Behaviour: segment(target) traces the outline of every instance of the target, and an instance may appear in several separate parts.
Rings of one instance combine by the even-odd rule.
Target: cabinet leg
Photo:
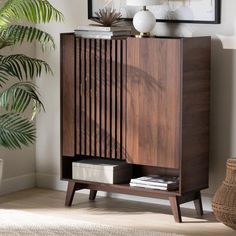
[[[66,206],[68,207],[72,205],[72,203],[76,189],[76,183],[72,181],[69,181],[68,183],[66,196],[65,205]]]
[[[90,190],[89,200],[92,201],[94,201],[96,199],[97,191],[98,190]]]
[[[197,194],[197,199],[195,200],[194,201],[195,208],[198,216],[202,216],[203,214],[203,210],[202,201],[201,194],[199,191]]]
[[[180,206],[179,202],[178,201],[178,197],[176,196],[172,197],[169,197],[170,205],[171,203],[172,212],[174,216],[174,218],[177,223],[181,223],[182,221]]]

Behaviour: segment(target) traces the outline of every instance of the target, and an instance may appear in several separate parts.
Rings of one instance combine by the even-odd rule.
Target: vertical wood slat
[[[121,93],[122,87],[121,89],[122,81],[122,57],[121,53],[122,49],[122,41],[120,40],[118,40],[117,49],[117,72],[116,91],[116,120],[117,118],[116,124],[117,128],[116,129],[117,134],[116,135],[116,158],[118,159],[122,159],[121,156],[121,148],[122,150],[121,143],[122,143],[121,138],[121,127],[122,129],[121,120],[121,114],[122,110],[121,101]]]
[[[105,158],[110,159],[125,159],[124,154],[122,150],[125,150],[125,124],[124,111],[125,93],[123,89],[126,80],[125,67],[124,63],[126,60],[126,40],[110,40],[88,39],[81,39],[83,38],[77,40],[77,71],[80,71],[77,77],[78,84],[77,89],[80,95],[77,95],[77,121],[77,140],[81,140],[77,145],[77,155]]]
[[[101,78],[101,44],[101,40],[97,39],[96,42],[96,124],[97,122],[96,129],[96,156],[100,156],[100,119],[100,94],[101,82],[100,84]]]
[[[111,68],[111,41],[109,40],[107,40],[106,45],[107,43],[106,50],[106,140],[105,144],[106,148],[106,157],[108,158],[110,157],[111,149],[110,150],[111,144],[110,146],[111,138],[110,131],[111,127],[110,116],[110,97],[111,99],[110,88]]]
[[[107,121],[108,123],[107,114],[108,114],[107,109],[107,89],[107,79],[108,75],[107,59],[107,49],[108,41],[106,40],[104,40],[104,47],[105,45],[104,52],[104,77],[103,75],[104,81],[104,94],[103,92],[104,100],[104,131],[103,129],[104,139],[103,143],[104,147],[104,156],[106,159],[107,155]]]
[[[85,51],[86,57],[86,62],[85,85],[85,123],[85,155],[88,156],[90,155],[90,45],[91,41],[90,39],[86,39],[86,53]]]
[[[91,101],[91,119],[90,117],[91,123],[91,134],[90,132],[91,138],[90,143],[91,147],[91,151],[90,156],[96,156],[96,152],[95,150],[96,144],[95,140],[96,134],[96,115],[95,117],[96,111],[96,88],[95,90],[96,84],[95,85],[96,81],[96,41],[97,40],[93,39],[91,41],[91,54],[90,52],[91,57],[90,62],[91,74],[90,85],[91,89],[90,93]]]
[[[85,144],[85,125],[85,116],[86,112],[85,107],[85,98],[84,94],[85,88],[85,75],[86,69],[85,71],[86,56],[85,52],[86,48],[86,41],[85,39],[81,39],[81,57],[80,55],[81,63],[81,75],[80,92],[79,90],[80,94],[81,102],[80,101],[81,106],[80,110],[81,114],[80,113],[81,119],[81,129],[79,130],[81,138],[81,142],[80,153],[76,153],[82,155],[86,155]],[[77,134],[78,136],[78,131]]]
[[[87,142],[89,146],[88,149],[87,155],[91,156],[92,150],[92,70],[91,66],[92,62],[92,49],[91,51],[92,43],[92,39],[89,39],[89,49],[88,47],[89,53],[89,58],[88,62],[89,66],[88,71],[89,69],[88,78],[88,84],[89,84],[88,88],[89,108],[89,112],[87,114],[89,115],[88,119],[89,125],[89,131],[87,137]]]
[[[128,41],[124,40],[122,42],[122,64],[121,62],[122,70],[121,89],[121,115],[121,139],[121,159],[124,160],[126,159],[126,136],[127,126],[126,128],[127,122],[127,116],[126,112],[127,106],[127,55],[126,51],[127,47],[127,42]]]
[[[94,127],[94,155],[95,157],[99,156],[97,154],[97,123],[98,125],[97,118],[97,87],[98,85],[97,80],[98,76],[97,71],[97,61],[98,49],[97,51],[98,44],[97,40],[94,40],[94,120],[95,118]]]
[[[75,41],[73,33],[69,35],[67,34],[62,34],[61,37],[61,118],[61,128],[62,136],[61,144],[62,142],[62,147],[61,151],[63,156],[71,156],[71,157],[75,156],[75,103],[74,99],[75,95]]]
[[[81,80],[81,61],[82,63],[81,56],[81,40],[80,38],[76,38],[76,153],[81,153],[81,139],[82,141],[81,132],[81,128],[82,124],[81,117],[81,85],[82,81]]]
[[[112,42],[112,86],[112,95],[111,93],[112,101],[112,131],[111,135],[112,143],[112,154],[111,158],[114,159],[116,158],[116,112],[115,114],[116,106],[116,97],[115,99],[116,93],[116,89],[117,71],[117,42],[118,41],[114,40]]]
[[[112,91],[113,81],[113,41],[110,41],[110,70],[109,87],[110,102],[109,100],[110,107],[109,114],[110,115],[109,120],[110,124],[109,137],[109,142],[110,148],[109,147],[110,154],[109,152],[109,157],[112,158],[113,146],[112,128],[112,107],[113,95]]]
[[[105,49],[106,41],[104,40],[102,40],[101,55],[101,78],[100,83],[101,88],[100,95],[100,119],[101,117],[100,126],[100,157],[105,157],[105,118],[105,78],[106,74],[105,67],[106,56],[105,53],[106,53]]]

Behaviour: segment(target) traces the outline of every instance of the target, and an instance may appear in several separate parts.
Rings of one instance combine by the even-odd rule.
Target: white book
[[[140,187],[149,189],[162,190],[167,190],[167,188],[166,187],[158,186],[153,186],[142,184],[140,184],[130,183],[130,186],[133,187]]]
[[[76,30],[83,31],[95,31],[108,32],[125,31],[130,31],[132,30],[131,26],[117,26],[109,27],[88,25],[86,26],[78,26]]]
[[[95,39],[108,39],[119,38],[123,38],[131,35],[130,32],[126,31],[128,32],[110,32],[106,33],[102,32],[103,33],[97,32],[87,32],[79,31],[75,31],[75,35],[78,37],[88,38]]]
[[[114,39],[123,39],[128,36],[113,36],[99,35],[88,35],[84,36],[80,35],[75,35],[78,37],[80,37],[90,39],[105,39],[109,40]]]
[[[76,29],[75,33],[76,35],[87,36],[93,35],[94,36],[100,35],[103,36],[120,36],[123,35],[121,36],[125,35],[126,36],[131,34],[131,32],[130,31],[126,31],[112,32],[107,32],[91,31],[77,31]]]
[[[173,187],[178,186],[179,180],[178,182],[178,177],[172,177],[166,176],[155,175],[151,176],[144,176],[139,178],[131,179],[131,183],[155,186],[162,186],[167,188],[168,187]]]

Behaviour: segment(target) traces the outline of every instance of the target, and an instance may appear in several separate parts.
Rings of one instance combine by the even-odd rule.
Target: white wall
[[[236,51],[222,49],[220,41],[214,36],[217,34],[233,34],[234,25],[233,24],[236,13],[236,0],[224,0],[222,4],[222,24],[218,25],[193,25],[188,24],[170,25],[158,23],[155,31],[160,35],[165,34],[192,35],[196,36],[201,35],[213,35],[212,50],[212,84],[211,117],[211,150],[210,173],[210,182],[211,187],[208,193],[214,193],[217,187],[223,179],[225,174],[225,165],[227,158],[236,156],[236,94],[236,85],[235,81],[236,77]],[[42,25],[40,27],[50,32],[56,38],[57,48],[56,52],[50,52],[43,56],[39,49],[37,55],[48,61],[52,66],[55,73],[55,78],[45,78],[40,81],[41,93],[46,106],[47,113],[39,115],[37,122],[38,134],[38,138],[36,146],[36,160],[37,182],[39,187],[45,187],[64,188],[66,185],[60,185],[59,178],[60,166],[60,158],[59,154],[60,150],[59,124],[60,108],[59,100],[60,82],[59,73],[60,69],[59,60],[59,33],[73,31],[77,25],[87,23],[87,0],[51,0],[52,3],[64,13],[66,19],[64,23],[60,24]]]
[[[49,25],[41,25],[40,27],[52,34],[56,41],[57,47],[56,51],[48,52],[43,56],[41,49],[37,48],[36,52],[38,56],[46,60],[51,65],[54,72],[54,78],[43,78],[39,83],[43,100],[45,104],[46,112],[39,115],[37,120],[38,138],[36,146],[36,169],[38,186],[49,187],[53,186],[56,187],[59,179],[60,161],[60,96],[60,54],[59,37],[61,32],[72,32],[78,24],[87,24],[87,1],[75,0],[51,0],[50,2],[56,7],[63,12],[66,20],[62,23],[53,23]]]
[[[35,186],[35,145],[30,145],[32,146],[24,148],[21,150],[11,150],[11,151],[4,149],[0,148],[0,158],[4,160],[3,177],[3,181],[2,186],[0,190],[0,194],[12,192],[26,188],[29,188]],[[35,46],[34,44],[26,44],[21,47],[12,48],[8,48],[0,51],[2,55],[6,55],[22,53],[26,54],[29,56],[34,57],[36,53]]]

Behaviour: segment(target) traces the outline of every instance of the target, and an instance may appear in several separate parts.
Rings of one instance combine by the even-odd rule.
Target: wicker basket
[[[212,205],[214,213],[217,219],[218,220],[235,230],[236,230],[236,158],[232,158],[234,159],[229,159],[227,162],[227,171],[225,180],[221,186],[217,191],[213,199],[213,205]]]

